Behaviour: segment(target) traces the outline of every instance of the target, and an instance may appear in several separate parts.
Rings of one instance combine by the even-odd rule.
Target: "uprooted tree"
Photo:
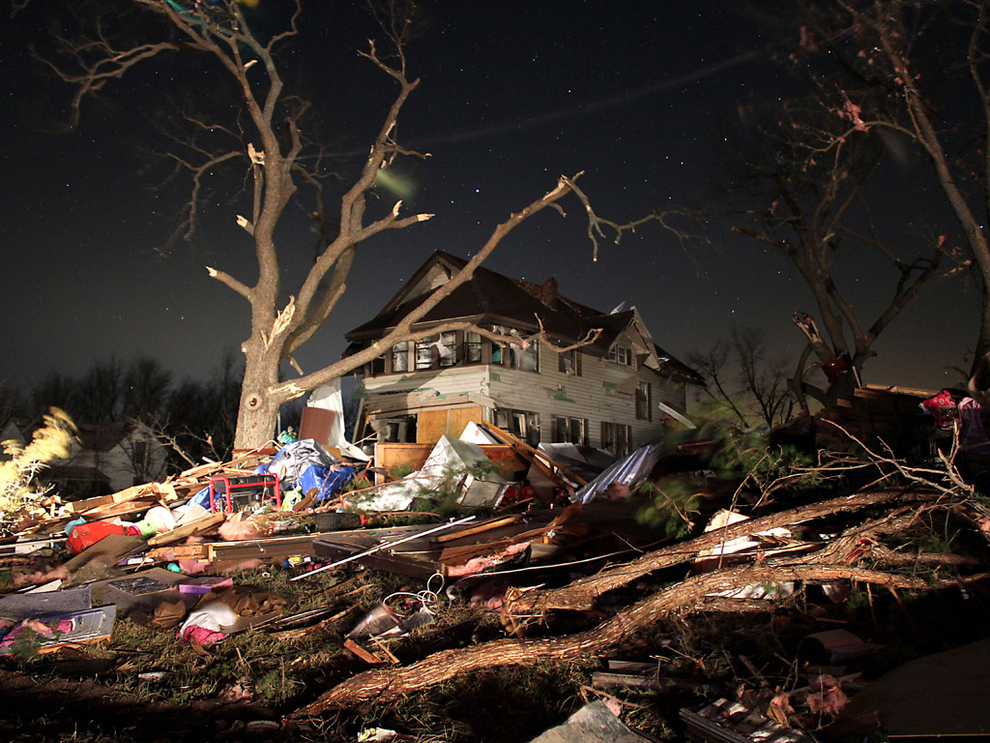
[[[385,205],[386,192],[375,187],[400,158],[426,155],[403,147],[395,138],[400,111],[420,82],[408,73],[406,50],[416,24],[417,6],[409,0],[389,0],[369,6],[388,45],[380,49],[373,40],[361,55],[393,84],[394,97],[368,147],[368,156],[337,200],[329,201],[327,153],[306,127],[314,103],[292,89],[280,51],[303,35],[303,0],[282,4],[279,32],[261,31],[254,2],[243,0],[120,0],[116,3],[73,4],[78,36],[55,33],[56,53],[43,59],[75,90],[70,109],[70,124],[78,122],[83,101],[134,69],[172,55],[195,56],[218,72],[228,90],[188,88],[177,120],[185,122],[184,134],[169,130],[165,155],[172,159],[175,174],[187,177],[191,186],[179,229],[187,239],[196,233],[210,177],[223,168],[234,168],[233,193],[244,214],[231,210],[228,225],[237,224],[253,245],[258,274],[253,284],[224,270],[208,267],[209,275],[243,297],[250,304],[250,334],[241,346],[246,361],[234,444],[238,448],[258,447],[270,439],[279,406],[372,360],[393,345],[449,330],[473,330],[501,344],[521,341],[459,321],[415,333],[412,325],[448,294],[464,283],[510,231],[533,215],[573,194],[580,200],[590,222],[592,242],[610,230],[618,240],[626,226],[598,218],[574,177],[561,177],[554,188],[502,222],[461,271],[375,345],[319,370],[303,373],[293,356],[329,318],[343,295],[357,248],[381,233],[404,229],[431,219],[428,213],[404,214],[401,199]],[[312,199],[302,208],[318,222],[317,233],[325,237],[307,274],[292,293],[282,289],[284,247],[276,235],[291,203],[305,195]],[[299,375],[283,381],[283,361]],[[330,203],[340,215],[331,219]]]

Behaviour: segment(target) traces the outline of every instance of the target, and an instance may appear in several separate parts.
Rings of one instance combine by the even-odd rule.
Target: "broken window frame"
[[[446,349],[446,354],[438,347],[439,367],[451,367],[458,364],[458,352],[457,331],[445,331],[440,334],[439,342],[443,349]]]
[[[415,344],[414,370],[419,371],[432,369],[439,366],[439,354],[435,347],[437,340],[437,336],[430,336],[419,339]]]
[[[497,408],[493,411],[494,425],[499,428],[510,433],[534,447],[539,445],[541,438],[540,414],[535,412],[508,408]]]
[[[406,340],[394,345],[391,350],[391,371],[394,373],[402,373],[410,371],[409,358],[409,344]]]
[[[416,415],[407,414],[393,415],[372,416],[366,423],[366,436],[374,439],[379,443],[411,443],[416,441],[418,419]]]
[[[524,348],[520,345],[510,344],[509,351],[510,367],[524,371],[539,373],[539,355],[538,351],[539,347],[539,343],[530,343],[528,348]]]
[[[652,422],[652,383],[645,381],[639,381],[636,390],[636,419],[648,421]]]
[[[581,354],[576,348],[569,351],[565,351],[558,354],[558,372],[569,375],[582,376],[582,361]]]
[[[368,375],[373,377],[388,373],[388,370],[386,358],[386,354],[382,354],[372,360],[368,365]]]
[[[570,416],[564,416],[552,415],[552,443],[570,443],[578,445],[587,445],[588,419]]]

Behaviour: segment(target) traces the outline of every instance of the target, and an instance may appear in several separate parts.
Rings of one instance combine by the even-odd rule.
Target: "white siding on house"
[[[549,443],[552,439],[551,416],[556,415],[587,419],[588,444],[601,447],[601,422],[608,422],[632,425],[633,444],[638,446],[659,436],[662,431],[664,415],[657,404],[661,400],[679,410],[684,410],[686,398],[684,386],[661,377],[650,369],[635,369],[583,354],[581,375],[559,373],[556,353],[542,351],[539,374],[492,366],[491,396],[499,407],[538,412],[541,418],[541,440]],[[636,420],[636,389],[641,380],[652,384],[652,421]]]
[[[367,397],[364,402],[364,408],[367,413],[382,412],[401,414],[427,407],[446,407],[469,404],[490,406],[488,368],[481,365],[451,367],[443,369],[364,378],[364,386]]]
[[[542,346],[539,357],[539,372],[532,372],[499,365],[475,365],[416,372],[365,377],[364,414],[381,416],[412,414],[420,410],[481,405],[486,409],[486,419],[493,420],[491,412],[496,408],[539,413],[541,442],[550,442],[553,438],[552,417],[556,415],[587,420],[588,445],[601,447],[601,424],[605,422],[631,426],[633,446],[638,446],[656,438],[662,433],[665,415],[659,406],[660,401],[682,412],[686,405],[685,384],[668,379],[647,368],[621,365],[607,359],[581,354],[580,374],[560,372],[557,354]],[[636,420],[636,392],[640,380],[651,384],[652,420]]]

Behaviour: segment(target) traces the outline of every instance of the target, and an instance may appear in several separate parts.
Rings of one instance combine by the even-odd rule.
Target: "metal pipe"
[[[335,562],[291,578],[290,581],[295,581],[341,565],[387,548],[441,531],[460,525],[474,521],[476,517],[470,516],[462,519],[444,524],[429,530],[405,537],[398,540],[380,544],[359,553],[354,554]]]

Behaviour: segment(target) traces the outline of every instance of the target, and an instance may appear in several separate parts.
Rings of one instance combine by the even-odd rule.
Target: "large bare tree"
[[[250,335],[242,342],[245,366],[234,447],[255,448],[270,440],[279,406],[366,363],[398,342],[427,336],[411,327],[446,295],[467,280],[504,237],[519,224],[574,192],[591,220],[589,232],[593,242],[609,228],[619,237],[624,227],[598,219],[572,177],[561,177],[553,188],[501,222],[458,275],[404,319],[379,344],[316,371],[303,373],[292,357],[330,316],[343,294],[357,248],[380,233],[408,228],[431,219],[431,213],[406,213],[400,199],[381,207],[372,188],[399,158],[424,156],[403,147],[395,138],[400,111],[420,82],[408,73],[406,51],[417,7],[411,0],[384,0],[370,8],[379,22],[384,45],[371,42],[361,55],[381,72],[383,84],[391,83],[394,96],[376,131],[369,136],[368,156],[330,211],[322,196],[325,173],[318,148],[303,124],[312,103],[291,90],[278,52],[302,35],[302,0],[290,0],[279,7],[289,8],[279,32],[262,34],[254,29],[249,1],[237,0],[121,0],[112,6],[116,15],[85,15],[94,6],[72,6],[85,34],[57,36],[59,56],[47,60],[62,78],[75,86],[70,119],[77,122],[84,99],[136,68],[169,55],[198,56],[210,61],[232,87],[234,102],[222,100],[215,90],[185,91],[200,106],[184,105],[181,113],[190,131],[180,143],[175,136],[168,151],[177,170],[189,176],[192,186],[183,221],[187,236],[197,228],[208,177],[226,165],[241,169],[233,190],[246,182],[241,214],[231,210],[228,224],[240,226],[253,243],[258,278],[253,281],[243,278],[250,270],[207,268],[212,277],[244,298],[250,307]],[[321,218],[320,232],[327,236],[302,282],[290,292],[281,285],[282,249],[277,240],[277,229],[285,220],[287,207],[307,186],[318,192],[307,212]],[[427,332],[471,328],[501,343],[520,342],[465,323],[450,323]],[[282,379],[282,362],[292,365],[298,377]],[[333,79],[333,73],[325,70],[322,79]]]
[[[892,2],[885,0],[808,0],[786,4],[794,42],[791,58],[802,69],[812,69],[818,91],[844,123],[823,146],[838,148],[849,136],[874,133],[900,148],[919,154],[928,165],[936,187],[930,191],[955,218],[967,256],[983,292],[980,332],[975,344],[974,365],[990,350],[990,231],[990,149],[987,145],[990,125],[990,3],[986,0],[955,0],[946,3]]]
[[[699,392],[703,411],[745,429],[756,425],[777,426],[789,422],[792,416],[795,400],[788,387],[784,360],[769,358],[764,329],[734,327],[728,340],[720,339],[703,352],[696,352],[688,357],[688,363],[704,377],[705,385]]]
[[[821,327],[808,312],[796,312],[793,319],[809,339],[790,384],[803,410],[808,410],[808,395],[827,405],[850,395],[860,383],[863,366],[873,354],[875,340],[927,284],[944,273],[941,267],[946,251],[946,237],[930,233],[907,234],[917,246],[909,246],[903,229],[894,230],[875,216],[878,190],[870,183],[886,152],[879,133],[850,125],[846,112],[821,90],[811,93],[768,108],[754,104],[746,113],[734,146],[725,190],[738,205],[732,216],[733,229],[784,255],[792,263],[811,292]],[[849,267],[879,265],[887,266],[886,274],[870,269],[866,283],[876,299],[884,296],[873,316],[849,292],[865,270],[852,271],[857,277],[851,280]],[[823,385],[812,384],[806,376],[814,366],[824,369],[826,379]],[[890,198],[880,191],[879,200]]]

